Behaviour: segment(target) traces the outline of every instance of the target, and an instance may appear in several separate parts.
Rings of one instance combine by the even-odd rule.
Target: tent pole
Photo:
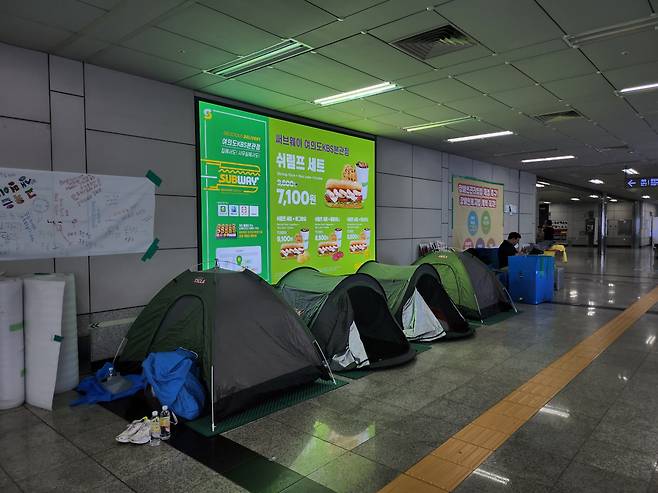
[[[214,402],[214,365],[211,365],[211,428],[212,432],[214,432],[216,427],[215,424]]]
[[[510,294],[506,288],[504,287],[506,286],[502,286],[509,299],[514,310],[517,314],[519,313],[517,308]]]
[[[474,290],[473,295],[474,293],[474,297],[478,311],[478,312],[480,316],[481,324],[484,325],[484,320],[483,320],[481,311],[477,297],[477,296]]]

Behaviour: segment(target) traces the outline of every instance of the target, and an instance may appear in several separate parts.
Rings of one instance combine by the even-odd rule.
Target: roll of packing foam
[[[62,325],[63,305],[66,282],[50,276],[32,276],[24,279],[24,320],[25,342],[25,387],[27,403],[48,410],[52,410],[52,402],[55,389],[62,338]]]
[[[25,373],[23,317],[23,281],[19,278],[0,278],[0,410],[13,408],[21,405],[25,400],[25,384],[24,377]]]
[[[65,281],[65,287],[63,301],[62,326],[62,335],[63,339],[61,345],[55,391],[55,393],[59,393],[71,390],[78,386],[79,380],[77,317],[75,282],[74,274],[56,274],[54,278]]]

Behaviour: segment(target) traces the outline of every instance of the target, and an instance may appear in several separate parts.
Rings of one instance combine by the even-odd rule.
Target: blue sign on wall
[[[626,188],[658,188],[658,177],[625,177],[625,184]]]

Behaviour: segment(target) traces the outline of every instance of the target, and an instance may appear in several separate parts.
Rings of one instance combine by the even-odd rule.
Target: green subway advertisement
[[[204,101],[198,101],[200,212],[200,246],[203,268],[220,267],[234,270],[248,268],[273,284],[295,267],[309,266],[330,274],[347,274],[355,272],[364,262],[375,258],[375,145],[374,141],[235,109]]]

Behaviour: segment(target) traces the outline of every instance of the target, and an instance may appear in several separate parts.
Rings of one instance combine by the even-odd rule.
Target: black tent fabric
[[[197,352],[205,385],[211,394],[216,418],[224,417],[282,390],[315,381],[319,377],[327,378],[328,374],[312,338],[303,322],[273,288],[257,275],[247,270],[237,272],[220,269],[198,272],[186,271],[167,284],[146,306],[132,325],[126,337],[126,343],[119,360],[119,368],[136,369],[150,352],[171,351],[181,347]]]
[[[354,274],[347,276],[333,276],[321,273],[315,269],[308,267],[301,267],[286,274],[277,284],[277,288],[285,298],[309,326],[313,335],[320,345],[328,360],[335,362],[338,357],[350,351],[351,337],[355,335],[350,329],[355,325],[361,342],[366,353],[370,368],[374,369],[392,366],[404,363],[415,357],[415,352],[410,346],[397,322],[389,311],[384,290],[374,277],[364,274]],[[334,369],[351,369],[348,367],[339,368],[332,364]]]

